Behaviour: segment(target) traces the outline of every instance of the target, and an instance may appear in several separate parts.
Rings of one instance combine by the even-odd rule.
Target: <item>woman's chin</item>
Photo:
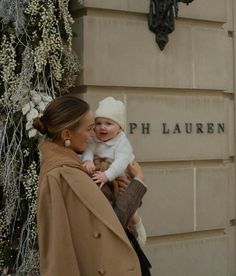
[[[87,147],[87,144],[86,147],[78,149],[76,149],[76,153],[81,154],[82,154],[86,151]]]
[[[75,150],[77,154],[84,154],[82,153],[86,150],[77,149]]]

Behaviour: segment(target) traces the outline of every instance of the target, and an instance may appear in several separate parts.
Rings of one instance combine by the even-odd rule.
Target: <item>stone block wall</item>
[[[92,110],[96,109],[98,101],[107,96],[113,96],[125,102],[127,107],[126,132],[133,146],[137,160],[142,164],[145,172],[145,180],[149,188],[140,210],[147,230],[148,240],[145,250],[153,265],[152,276],[235,276],[235,228],[234,224],[235,212],[235,130],[235,102],[234,98],[235,78],[235,50],[234,41],[236,10],[233,0],[196,0],[188,6],[179,4],[179,18],[176,22],[176,29],[169,37],[169,42],[162,52],[155,41],[155,35],[148,30],[147,17],[149,0],[85,0],[83,8],[74,1],[74,16],[76,20],[73,31],[79,36],[74,38],[73,45],[82,62],[83,70],[78,81],[78,85],[74,90],[90,103]]]

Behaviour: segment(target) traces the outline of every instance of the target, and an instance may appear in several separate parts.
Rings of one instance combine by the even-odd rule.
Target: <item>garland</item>
[[[39,275],[39,267],[36,224],[36,210],[39,164],[39,155],[37,146],[40,136],[32,126],[32,122],[35,117],[40,116],[48,103],[57,96],[68,92],[75,82],[80,66],[77,56],[72,52],[72,29],[73,19],[68,8],[69,0],[1,0],[0,5],[0,275]]]

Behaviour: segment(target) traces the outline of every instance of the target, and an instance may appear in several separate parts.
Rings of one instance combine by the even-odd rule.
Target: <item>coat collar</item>
[[[45,174],[51,170],[58,167],[65,166],[75,167],[81,170],[85,171],[82,165],[82,163],[78,154],[71,149],[66,147],[61,146],[55,143],[48,140],[44,140],[39,146],[39,148],[41,155],[41,174]]]

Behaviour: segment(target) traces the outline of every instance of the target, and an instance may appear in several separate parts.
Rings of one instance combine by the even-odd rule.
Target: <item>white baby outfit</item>
[[[93,160],[95,154],[101,158],[106,158],[111,161],[110,167],[104,172],[109,181],[113,181],[117,177],[122,175],[126,169],[129,163],[130,163],[134,160],[134,156],[132,147],[125,134],[122,130],[116,137],[105,142],[99,140],[95,137],[91,137],[89,142],[88,149],[83,153],[82,157],[82,161]]]

